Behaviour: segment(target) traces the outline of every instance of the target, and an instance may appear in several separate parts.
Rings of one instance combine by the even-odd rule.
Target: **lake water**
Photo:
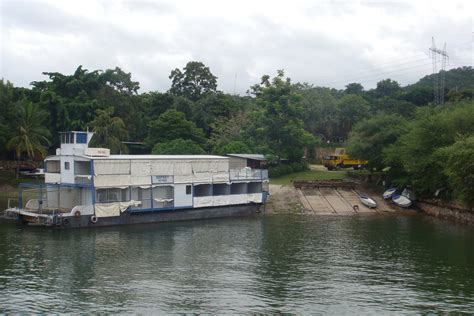
[[[194,313],[331,313],[335,314],[409,312],[474,312],[474,228],[455,224],[420,215],[392,215],[357,217],[310,217],[298,215],[273,215],[252,218],[226,219],[63,231],[18,226],[1,222],[0,227],[0,311],[5,312],[42,312],[169,313],[173,312]]]

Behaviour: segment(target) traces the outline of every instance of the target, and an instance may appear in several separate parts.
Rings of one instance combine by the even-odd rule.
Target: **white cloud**
[[[90,70],[120,67],[141,83],[142,91],[155,90],[166,91],[170,84],[168,77],[173,68],[182,68],[190,59],[204,62],[218,78],[219,89],[233,93],[235,82],[237,93],[243,93],[264,74],[274,74],[277,69],[285,69],[292,80],[327,85],[340,88],[349,82],[358,81],[370,88],[379,80],[390,77],[405,85],[430,72],[428,48],[431,44],[431,37],[435,35],[438,45],[448,42],[448,50],[453,56],[452,66],[472,63],[473,6],[470,1],[449,2],[433,1],[291,1],[168,1],[28,1],[0,0],[0,76],[20,86],[27,86],[31,81],[44,79],[40,72],[53,71],[72,73],[79,64]]]

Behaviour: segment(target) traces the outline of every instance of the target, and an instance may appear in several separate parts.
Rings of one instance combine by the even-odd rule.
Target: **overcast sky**
[[[293,82],[305,82],[339,88],[350,82],[360,82],[367,88],[373,88],[376,82],[389,77],[405,85],[433,71],[429,53],[433,35],[439,48],[446,42],[450,57],[449,68],[473,64],[473,23],[474,1],[309,1],[242,1],[143,1],[46,1],[0,0],[0,76],[18,86],[28,86],[30,82],[47,78],[40,73],[56,71],[69,75],[80,65],[89,70],[113,68],[117,66],[132,74],[133,79],[140,82],[140,92],[155,90],[164,92],[170,88],[169,74],[173,68],[183,68],[189,60],[203,61],[218,78],[218,88],[226,92],[242,94],[264,74],[274,75],[277,69],[283,69]]]

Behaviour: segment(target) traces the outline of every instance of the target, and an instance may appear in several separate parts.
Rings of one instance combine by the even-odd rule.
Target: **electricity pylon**
[[[430,48],[433,65],[433,74],[434,96],[434,103],[437,105],[444,104],[445,77],[445,71],[446,63],[449,58],[446,49],[446,44],[445,42],[443,50],[436,48],[434,37],[432,37],[432,47]],[[441,69],[438,75],[437,63],[438,55],[442,56],[441,57]]]

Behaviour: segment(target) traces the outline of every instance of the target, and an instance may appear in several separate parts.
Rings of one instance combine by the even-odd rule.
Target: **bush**
[[[308,165],[304,163],[300,163],[294,162],[295,163],[285,164],[281,164],[274,166],[270,166],[269,169],[269,177],[274,178],[276,178],[292,173],[304,171],[309,169]]]
[[[474,135],[467,137],[462,137],[452,145],[439,150],[440,155],[445,157],[446,161],[444,172],[448,179],[451,188],[455,196],[470,206],[474,206]]]

